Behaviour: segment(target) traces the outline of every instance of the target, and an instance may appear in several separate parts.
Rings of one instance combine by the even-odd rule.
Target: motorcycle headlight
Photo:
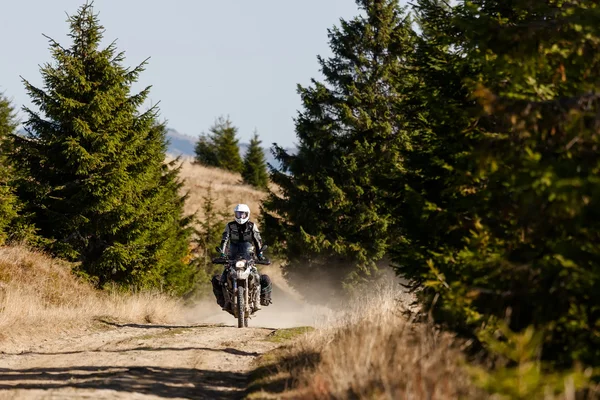
[[[246,262],[242,260],[238,261],[237,261],[235,265],[237,269],[241,269],[245,268],[246,264]]]

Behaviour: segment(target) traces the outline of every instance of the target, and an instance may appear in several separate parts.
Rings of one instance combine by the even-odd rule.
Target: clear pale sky
[[[340,18],[351,18],[359,13],[354,0],[159,0],[95,0],[94,8],[106,30],[104,44],[117,39],[117,49],[126,52],[125,66],[134,66],[150,56],[149,64],[135,89],[148,85],[153,86],[150,96],[151,103],[160,102],[161,117],[168,120],[168,126],[182,133],[196,137],[210,126],[219,115],[229,115],[239,130],[241,140],[247,142],[256,127],[266,147],[273,142],[289,147],[296,141],[293,119],[301,106],[295,84],[307,85],[312,77],[321,78],[316,55],[329,56],[327,29],[338,24]],[[73,14],[85,0],[4,0],[0,10],[0,35],[2,42],[0,69],[0,89],[18,108],[30,104],[19,75],[38,86],[42,85],[38,66],[51,60],[45,34],[68,46],[66,13]]]

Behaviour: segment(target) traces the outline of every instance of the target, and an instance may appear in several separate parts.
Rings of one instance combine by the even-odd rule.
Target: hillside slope
[[[212,188],[212,192],[217,210],[227,212],[233,220],[233,208],[235,204],[242,203],[248,204],[251,210],[251,219],[255,221],[260,212],[260,205],[267,193],[257,190],[251,186],[243,184],[240,174],[232,173],[221,169],[204,167],[193,163],[193,158],[189,157],[181,157],[182,166],[180,178],[184,180],[184,190],[189,194],[189,198],[185,206],[185,212],[188,214],[197,213],[198,218],[202,220],[204,216],[202,206],[209,189]]]

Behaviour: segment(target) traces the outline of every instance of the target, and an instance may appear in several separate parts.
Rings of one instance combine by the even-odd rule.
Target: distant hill
[[[173,129],[167,129],[167,138],[169,142],[167,153],[174,156],[178,156],[181,155],[195,157],[195,146],[197,139],[191,136],[180,133]],[[275,159],[268,148],[262,148],[265,155],[266,162],[279,168],[279,163]],[[249,144],[245,143],[239,143],[241,157],[243,157],[247,150]],[[290,148],[284,148],[290,153],[294,153],[296,149]],[[20,129],[16,132],[21,135],[25,134],[24,129]]]
[[[197,139],[193,137],[186,135],[180,133],[172,129],[167,129],[167,138],[169,142],[168,153],[172,154],[176,156],[182,155],[187,156],[194,156],[195,154],[194,150],[195,144]]]
[[[198,139],[194,137],[180,133],[173,129],[168,129],[167,133],[167,137],[169,141],[168,153],[177,156],[181,155],[188,156],[195,156],[194,150],[196,142]],[[268,164],[279,166],[279,164],[272,155],[268,148],[263,148],[266,160]],[[247,150],[249,144],[245,143],[239,143],[241,157],[243,157]],[[285,149],[293,153],[293,149],[287,148]]]

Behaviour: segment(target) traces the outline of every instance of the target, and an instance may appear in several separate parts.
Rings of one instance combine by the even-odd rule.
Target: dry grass
[[[338,328],[325,334],[316,345],[322,348],[321,359],[315,370],[300,378],[300,383],[309,396],[316,399],[327,398],[345,399],[349,397],[392,399],[406,398],[427,399],[444,399],[475,398],[477,392],[472,386],[468,377],[460,368],[462,356],[453,337],[436,331],[426,324],[411,324],[399,311],[394,297],[387,291],[383,294],[370,299],[364,308],[359,305],[347,315]]]
[[[150,293],[130,294],[100,292],[76,277],[71,272],[71,266],[67,263],[27,249],[23,247],[0,247],[0,342],[4,348],[10,345],[17,347],[42,337],[47,337],[60,332],[69,332],[90,327],[100,318],[131,322],[169,322],[179,317],[183,310],[181,302],[163,295]]]
[[[190,214],[197,213],[198,217],[201,221],[204,217],[202,207],[204,202],[204,198],[211,186],[215,202],[218,211],[224,211],[233,217],[233,208],[235,204],[242,203],[248,204],[251,210],[251,217],[254,222],[260,213],[260,204],[267,194],[248,185],[242,184],[240,174],[232,173],[221,169],[205,167],[192,163],[193,158],[181,158],[182,164],[180,178],[184,179],[184,190],[190,194],[185,206],[185,214]]]
[[[482,393],[474,387],[461,365],[463,358],[456,340],[448,334],[438,332],[426,324],[411,323],[402,312],[406,299],[397,299],[397,292],[390,287],[379,291],[377,295],[365,296],[349,305],[347,311],[329,326],[303,335],[290,346],[284,347],[262,360],[262,366],[257,370],[255,383],[250,398],[354,399],[433,399],[482,398]],[[284,390],[291,386],[293,390]]]

